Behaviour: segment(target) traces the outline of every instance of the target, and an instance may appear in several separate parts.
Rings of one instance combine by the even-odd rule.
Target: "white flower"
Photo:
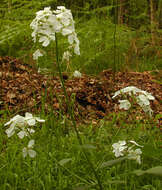
[[[67,60],[65,61],[69,61],[71,56],[72,56],[70,52],[69,51],[65,51],[63,55],[62,61]]]
[[[55,40],[55,33],[62,33],[63,36],[68,36],[68,42],[73,46],[75,54],[80,55],[79,42],[79,41],[75,32],[74,22],[73,17],[71,11],[67,9],[63,6],[58,6],[56,11],[51,11],[49,6],[43,9],[45,10],[38,11],[35,18],[30,25],[30,27],[33,29],[32,36],[35,43],[38,37],[38,41],[42,43],[42,46],[46,47],[47,46],[51,43],[50,42]],[[38,58],[38,56],[35,57]]]
[[[146,95],[140,94],[142,95],[137,96],[136,100],[137,98],[137,102],[141,107],[150,105],[149,99],[148,99]]]
[[[75,39],[75,35],[73,34],[72,34],[68,36],[68,41],[70,44],[74,44],[73,43]]]
[[[113,97],[111,98],[115,98],[117,96],[121,94],[128,93],[130,94],[128,95],[131,95],[131,91],[135,96],[136,93],[141,92],[141,90],[133,86],[129,86],[124,88],[120,90],[119,90],[116,92],[115,93]]]
[[[33,147],[35,142],[33,139],[29,141],[28,146],[23,148],[22,153],[23,153],[23,157],[26,157],[28,155],[32,158],[34,158],[36,155],[36,153],[33,149]]]
[[[5,131],[8,137],[8,138],[12,136],[15,132],[16,129],[18,129],[14,126],[10,126],[7,130],[6,128],[6,131]]]
[[[129,110],[129,109],[131,106],[130,102],[127,100],[119,100],[120,103],[119,107],[120,109]]]
[[[111,98],[114,98],[119,95],[125,93],[129,93],[127,94],[132,95],[132,92],[135,97],[138,105],[140,105],[144,111],[145,112],[149,113],[150,117],[152,115],[153,111],[150,107],[150,104],[149,100],[153,100],[155,99],[154,96],[153,96],[149,93],[145,91],[139,89],[133,86],[129,86],[129,87],[124,88],[116,92],[115,93],[113,97]],[[123,102],[122,101],[123,105],[122,103],[120,106],[121,107],[125,106],[123,104],[125,103]]]
[[[45,122],[45,120],[41,119],[38,117],[33,117],[32,114],[27,112],[25,115],[25,117],[18,115],[14,116],[11,120],[3,125],[5,126],[10,125],[10,127],[5,131],[8,137],[10,137],[14,134],[16,130],[20,130],[17,135],[22,139],[24,136],[28,136],[30,132],[31,133],[32,133],[36,132],[34,130],[27,127],[28,126],[33,126],[37,123],[35,122]]]
[[[70,24],[71,20],[71,12],[67,11],[60,13],[57,15],[56,16],[57,18],[61,23],[62,24],[65,26],[68,26]]]
[[[33,59],[36,60],[39,58],[37,57],[43,56],[43,55],[38,48],[33,54]]]
[[[42,17],[51,15],[52,14],[51,7],[45,7],[44,10],[41,10],[36,13],[37,16],[35,17],[38,19],[42,18]]]
[[[153,99],[149,96],[145,95],[142,94],[142,95],[137,96],[136,100],[139,105],[140,105],[144,112],[149,113],[150,117],[152,115],[153,111],[150,107],[150,103],[148,98],[149,98]]]
[[[56,31],[57,33],[60,32],[63,27],[63,26],[59,20],[58,19],[56,15],[50,15],[47,20],[46,22],[48,22],[45,24],[48,25],[49,28],[51,28],[51,35],[53,32],[53,35]],[[46,25],[45,30],[47,27],[47,26]]]
[[[42,45],[43,46],[45,47],[49,45],[50,41],[50,39],[46,36],[41,36],[39,40],[39,42],[43,42]]]
[[[78,55],[80,55],[80,52],[79,43],[76,43],[74,47],[74,53]]]
[[[57,10],[53,11],[54,13],[58,14],[63,12],[67,10],[66,9],[64,6],[57,6]]]
[[[19,115],[14,116],[11,120],[10,118],[10,122],[9,120],[8,122],[3,125],[5,126],[12,124],[11,125],[13,126],[18,125],[19,126],[23,126],[25,122],[24,117]]]
[[[123,152],[127,147],[126,145],[126,141],[118,141],[118,142],[113,144],[112,146],[113,148],[113,152],[114,152],[116,157],[119,157],[124,155]]]
[[[74,77],[76,77],[80,78],[82,75],[79,71],[76,70],[73,74]]]
[[[35,133],[35,130],[34,129],[26,128],[27,129],[23,128],[23,130],[22,130],[18,133],[17,134],[20,139],[22,139],[26,136],[29,136],[29,134],[34,133]]]
[[[9,119],[11,120],[3,125],[5,126],[10,125],[10,127],[5,131],[8,137],[11,137],[15,132],[18,128],[19,127],[20,128],[24,126],[26,124],[25,121],[24,117],[20,116],[21,115],[17,115],[15,116],[11,119]]]
[[[140,165],[141,163],[141,156],[142,152],[140,148],[139,148],[135,150],[134,150],[131,148],[129,148],[128,151],[128,159],[136,160]]]
[[[30,113],[26,112],[25,115],[25,120],[29,126],[34,126],[35,125],[37,121],[41,123],[44,122],[46,121],[42,119],[41,119],[38,117],[32,117],[34,116]]]

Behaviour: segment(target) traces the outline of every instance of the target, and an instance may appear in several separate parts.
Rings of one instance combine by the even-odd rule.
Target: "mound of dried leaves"
[[[27,111],[36,112],[43,110],[52,112],[57,115],[61,110],[63,114],[67,113],[67,108],[64,95],[59,78],[56,76],[51,77],[38,73],[36,69],[33,68],[29,65],[25,64],[18,60],[8,57],[0,57],[0,110],[5,110],[7,109],[13,112],[25,112]],[[117,72],[115,78],[115,82],[113,79],[113,74],[111,70],[104,70],[99,76],[95,77],[84,75],[80,78],[71,78],[67,76],[69,75],[64,75],[65,84],[67,91],[69,97],[72,98],[74,92],[75,94],[74,112],[77,120],[84,120],[98,119],[102,118],[110,113],[114,112],[118,112],[118,104],[117,100],[112,100],[111,98],[116,91],[127,86],[135,86],[141,89],[149,92],[155,97],[155,101],[153,102],[151,106],[155,113],[162,113],[162,108],[161,104],[162,96],[162,85],[155,82],[153,76],[148,72],[141,73],[135,72]]]

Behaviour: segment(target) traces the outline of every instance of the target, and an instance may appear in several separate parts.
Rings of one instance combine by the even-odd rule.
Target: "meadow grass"
[[[160,176],[146,174],[141,176],[137,176],[132,172],[138,169],[145,170],[162,164],[161,137],[160,129],[156,128],[156,123],[146,119],[140,121],[135,119],[131,122],[127,120],[127,112],[121,112],[121,113],[109,115],[107,118],[101,120],[96,124],[91,123],[87,125],[83,124],[78,124],[79,133],[84,147],[80,146],[74,130],[70,121],[66,118],[63,122],[57,118],[52,114],[40,116],[47,121],[43,124],[35,127],[36,133],[32,136],[36,142],[35,149],[37,153],[36,158],[31,158],[29,157],[23,158],[22,153],[23,147],[27,145],[28,137],[21,140],[15,135],[7,139],[5,132],[6,127],[3,126],[4,122],[8,120],[8,118],[1,118],[0,147],[1,151],[0,156],[0,187],[4,190],[32,189],[37,190],[43,189],[47,190],[54,189],[62,190],[79,189],[98,189],[96,180],[82,152],[82,148],[84,148],[93,164],[102,182],[103,189],[121,190],[144,189],[153,189],[160,190],[162,185],[161,178]],[[133,160],[124,160],[114,165],[106,167],[101,167],[104,162],[115,159],[112,149],[112,144],[119,140],[134,140],[145,147],[142,148],[142,163],[140,165]]]

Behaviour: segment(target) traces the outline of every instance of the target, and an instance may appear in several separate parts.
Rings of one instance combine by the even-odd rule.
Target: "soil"
[[[115,81],[112,70],[105,70],[97,76],[90,76],[83,74],[81,78],[70,77],[68,73],[64,73],[63,76],[68,97],[74,102],[74,113],[77,121],[88,121],[101,119],[113,112],[119,113],[119,107],[118,98],[113,99],[111,98],[117,90],[121,89],[128,86],[134,86],[150,93],[155,97],[155,101],[151,101],[151,107],[154,112],[154,115],[158,114],[162,114],[162,84],[158,81],[156,77],[152,75],[150,71],[142,72],[144,73],[134,72],[119,72],[115,73]],[[11,57],[0,57],[0,113],[1,115],[5,109],[12,113],[39,112],[43,110],[48,113],[49,112],[58,115],[61,113],[68,115],[65,98],[60,81],[58,76],[52,76],[52,77],[38,73],[36,69],[31,66]],[[156,71],[158,76],[160,77],[160,71]],[[140,110],[142,114],[142,110]]]

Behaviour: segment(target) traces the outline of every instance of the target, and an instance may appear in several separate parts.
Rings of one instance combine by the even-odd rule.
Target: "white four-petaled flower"
[[[80,72],[76,70],[75,72],[74,70],[73,76],[79,78],[83,75],[80,73]]]
[[[33,150],[33,147],[35,143],[36,142],[32,139],[33,140],[30,140],[26,148],[25,146],[22,151],[23,155],[23,157],[26,157],[28,155],[32,158],[34,158],[36,156],[36,152]]]
[[[113,144],[112,147],[113,147],[113,151],[116,157],[119,157],[124,155],[123,152],[126,148],[127,150],[126,141],[118,141],[118,142]]]
[[[119,106],[120,109],[129,110],[129,109],[131,106],[130,102],[127,100],[119,100],[120,105]]]
[[[69,62],[71,56],[72,56],[70,52],[69,51],[65,51],[63,55],[62,61],[68,61]]]
[[[119,95],[122,94],[128,93],[130,95],[134,95],[135,98],[138,105],[142,108],[144,112],[149,113],[150,117],[152,115],[153,111],[150,106],[150,100],[154,100],[155,98],[151,94],[147,92],[137,88],[133,86],[129,86],[127,87],[126,87],[122,89],[117,91],[112,98],[114,98]],[[120,103],[119,108],[122,109],[122,108],[126,110],[130,108],[132,106],[130,105],[128,99],[127,101],[125,100],[119,100]]]
[[[33,59],[35,60],[39,59],[37,58],[43,56],[43,54],[41,53],[39,49],[37,49],[33,54]]]
[[[134,150],[131,148],[129,148],[128,151],[128,159],[135,160],[137,161],[137,163],[141,164],[141,156],[142,152],[140,148],[139,148],[135,150]]]
[[[25,124],[25,120],[24,117],[20,116],[21,115],[17,115],[15,116],[6,123],[5,122],[4,126],[10,125],[10,127],[5,131],[8,137],[11,137],[15,132],[18,128],[22,128]]]

